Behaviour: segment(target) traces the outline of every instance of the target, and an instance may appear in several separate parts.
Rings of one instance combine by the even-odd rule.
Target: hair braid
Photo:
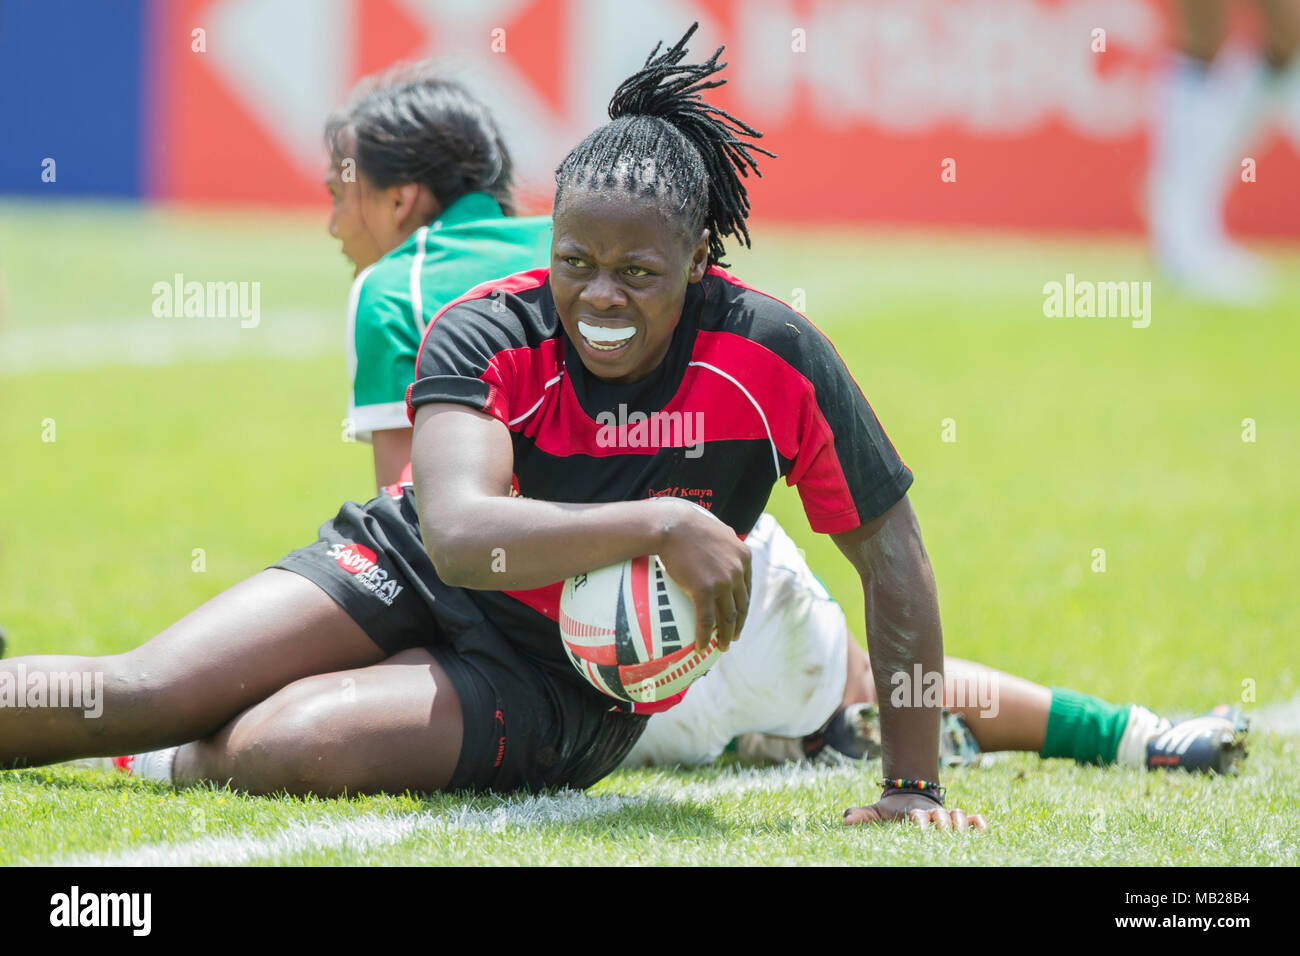
[[[724,264],[724,236],[734,236],[747,247],[751,241],[746,223],[751,208],[743,180],[751,171],[761,176],[754,154],[776,155],[745,140],[761,138],[760,132],[732,115],[706,103],[700,93],[726,84],[726,79],[710,79],[728,65],[718,61],[724,47],[720,47],[702,64],[682,64],[687,42],[699,26],[696,22],[674,46],[660,54],[662,43],[656,45],[641,70],[624,80],[612,97],[608,110],[611,122],[593,132],[568,155],[556,170],[556,208],[566,188],[622,188],[634,194],[672,201],[674,212],[684,219],[691,235],[709,228],[709,264]]]

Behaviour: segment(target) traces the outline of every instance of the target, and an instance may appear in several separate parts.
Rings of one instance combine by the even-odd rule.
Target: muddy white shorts
[[[848,629],[844,613],[812,573],[798,548],[770,514],[763,514],[746,540],[752,551],[752,585],[750,609],[742,635],[705,675],[695,682],[680,704],[649,719],[647,728],[621,765],[628,767],[667,764],[698,765],[715,760],[733,738],[743,733],[762,733],[797,738],[820,730],[840,704],[846,687]]]

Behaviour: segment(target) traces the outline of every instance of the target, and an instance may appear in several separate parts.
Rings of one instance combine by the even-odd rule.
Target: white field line
[[[241,865],[265,859],[334,849],[367,850],[400,844],[416,837],[459,831],[499,832],[510,828],[571,823],[617,813],[657,800],[675,802],[702,801],[753,790],[803,789],[844,775],[860,780],[861,770],[791,765],[772,769],[742,769],[712,781],[684,784],[666,779],[641,786],[635,795],[593,795],[577,792],[509,799],[500,807],[488,810],[453,810],[442,814],[424,813],[372,816],[351,820],[328,820],[294,824],[263,836],[206,837],[184,843],[148,845],[112,854],[91,854],[53,863],[58,866],[162,866]]]
[[[271,857],[335,849],[366,850],[399,844],[415,837],[457,831],[497,832],[508,828],[575,822],[618,812],[640,803],[639,799],[607,795],[594,798],[585,794],[565,794],[557,796],[530,797],[490,810],[453,810],[442,814],[424,813],[372,816],[351,820],[331,820],[294,824],[266,836],[207,837],[185,843],[149,845],[110,855],[90,855],[53,864],[72,866],[162,866],[239,865]]]
[[[329,353],[343,354],[343,325],[331,316],[295,311],[264,314],[256,327],[244,328],[238,318],[216,319],[181,318],[89,323],[36,329],[11,329],[0,331],[0,377],[12,377],[41,372],[115,366],[168,366],[190,361],[249,356],[284,358],[312,357]]]

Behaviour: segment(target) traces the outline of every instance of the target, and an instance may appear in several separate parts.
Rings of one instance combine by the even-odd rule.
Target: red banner
[[[435,0],[156,0],[150,38],[155,94],[150,193],[167,199],[325,204],[322,124],[358,78],[402,59],[435,57],[496,110],[535,205],[546,206],[553,169],[567,150],[604,118],[604,106],[617,83],[643,61],[656,39],[674,40],[696,18],[702,22],[691,52],[700,56],[725,43],[729,82],[712,100],[765,132],[764,145],[778,154],[750,190],[756,216],[797,221],[950,224],[1130,231],[1140,229],[1148,140],[1169,33],[1164,4],[1145,0],[897,0],[877,2],[818,0],[482,0],[472,5]],[[1227,207],[1230,227],[1261,234],[1300,236],[1300,124],[1263,131],[1251,150],[1258,181],[1238,184]]]

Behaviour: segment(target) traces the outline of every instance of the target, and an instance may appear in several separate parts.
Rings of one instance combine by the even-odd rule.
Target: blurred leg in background
[[[1227,236],[1222,211],[1230,188],[1243,173],[1242,163],[1264,125],[1280,113],[1300,131],[1300,74],[1295,53],[1300,44],[1300,0],[1259,0],[1266,36],[1261,50],[1249,51],[1226,43],[1229,5],[1223,0],[1179,0],[1174,5],[1176,47],[1166,68],[1152,137],[1149,193],[1151,242],[1159,269],[1188,293],[1214,301],[1242,304],[1262,303],[1271,293],[1271,276],[1262,262]]]

